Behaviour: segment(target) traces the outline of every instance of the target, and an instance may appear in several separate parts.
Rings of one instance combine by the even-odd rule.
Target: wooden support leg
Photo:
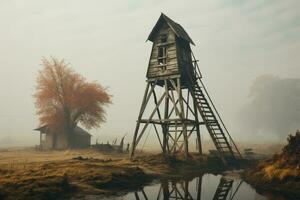
[[[193,97],[194,113],[195,120],[197,124],[196,125],[197,142],[198,147],[198,151],[201,156],[203,152],[202,151],[201,137],[200,132],[200,128],[198,116],[197,103],[195,97]]]
[[[163,199],[165,200],[169,200],[170,198],[169,199],[170,195],[169,186],[167,181],[163,181],[161,184],[161,185],[163,192]]]
[[[148,200],[148,198],[144,190],[145,189],[142,189],[142,193],[144,197],[145,200]]]
[[[183,123],[183,129],[184,143],[184,149],[185,159],[188,159],[189,155],[188,141],[187,132],[186,125],[187,124]]]
[[[189,189],[188,191],[189,185],[189,183],[186,179],[184,182],[184,195],[185,199],[188,199],[189,197]]]
[[[178,77],[177,82],[177,91],[179,99],[180,109],[180,117],[182,121],[182,127],[184,139],[184,149],[185,159],[188,159],[189,155],[188,141],[187,130],[187,126],[185,120],[184,108],[183,103],[182,91],[180,83],[180,79]]]
[[[200,132],[200,126],[198,117],[198,113],[196,105],[196,102],[194,102],[195,118],[197,124],[196,125],[197,140],[198,150],[198,151],[201,156],[203,152],[202,151],[201,137]]]
[[[197,200],[201,200],[201,196],[202,182],[202,177],[201,175],[198,179],[197,192]]]
[[[135,149],[137,145],[141,139],[146,129],[150,123],[150,122],[155,114],[157,112],[158,108],[165,97],[166,95],[166,93],[163,93],[154,109],[150,115],[148,119],[148,121],[144,126],[141,131],[139,135],[138,135],[140,123],[141,123],[142,116],[149,99],[147,97],[145,103],[142,104],[142,106],[137,123],[137,124],[134,135],[132,144],[130,158],[132,158],[134,154]],[[149,97],[150,97],[153,92],[154,95],[153,89],[154,89],[153,85],[152,88],[148,96]]]
[[[162,139],[163,139],[162,149],[164,157],[166,154],[166,145],[165,130],[165,124],[162,123],[161,126],[163,135]],[[157,97],[155,91],[153,91],[154,101],[155,105],[158,106],[158,102]],[[162,119],[160,111],[158,107],[157,108],[157,113],[160,121],[162,122]],[[167,94],[166,97],[167,98],[168,98]],[[166,119],[165,117],[164,119]]]
[[[135,130],[132,143],[131,146],[130,157],[131,159],[134,155],[134,153],[136,146],[136,141],[140,125],[140,121],[142,117],[144,111],[147,103],[150,98],[150,96],[153,90],[153,86],[149,94],[148,93],[149,88],[150,84],[149,82],[148,82],[146,87],[144,95],[143,100],[139,114]]]
[[[201,156],[203,154],[202,149],[201,138],[199,126],[198,124],[196,128],[197,138],[198,152]]]
[[[40,144],[39,149],[42,150],[42,132],[40,132]]]
[[[163,133],[164,137],[163,139],[164,155],[165,155],[169,153],[168,142],[168,125],[166,121],[163,127]],[[169,114],[169,95],[168,86],[168,82],[167,80],[163,81],[165,82],[165,93],[167,94],[165,100],[165,106],[164,115],[164,119],[167,119]]]
[[[140,200],[138,193],[138,192],[133,193],[135,194],[135,198],[136,200]]]

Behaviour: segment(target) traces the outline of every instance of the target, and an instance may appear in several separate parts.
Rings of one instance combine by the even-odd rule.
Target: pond
[[[281,194],[265,193],[258,194],[256,190],[237,176],[226,175],[226,176],[210,174],[205,174],[200,176],[189,178],[184,179],[162,180],[156,180],[152,182],[152,184],[148,185],[133,192],[130,192],[126,194],[115,196],[103,196],[89,195],[84,197],[83,199],[90,200],[96,200],[100,199],[107,200],[153,200],[151,199],[160,200],[172,199],[197,200],[292,200],[279,195]]]

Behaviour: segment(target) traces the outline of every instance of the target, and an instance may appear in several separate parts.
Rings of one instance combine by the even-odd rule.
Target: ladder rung
[[[221,135],[221,137],[215,137],[215,139],[219,140],[224,139],[224,136],[223,138],[221,134],[215,134],[215,136],[220,136]]]
[[[212,133],[216,136],[219,136],[223,138],[224,138],[224,136],[222,132],[214,132]]]
[[[206,102],[201,102],[201,105],[199,106],[204,106],[204,105],[208,107],[209,107],[208,103]]]
[[[229,149],[229,147],[228,146],[224,147],[225,146],[220,146],[217,148],[222,149]],[[223,153],[225,153],[224,150]],[[228,151],[228,153],[229,153],[229,152]]]
[[[214,133],[215,136],[219,136],[223,138],[224,138],[223,134],[221,133]]]
[[[213,127],[217,127],[218,129],[222,129],[220,128],[218,123],[214,123],[216,124],[210,124],[208,125],[212,128]]]
[[[222,136],[224,135],[217,133],[219,134],[214,134],[217,136],[221,136],[221,138],[220,137],[217,139],[221,140],[220,139],[224,139],[226,138]]]
[[[218,130],[222,131],[222,129],[217,125],[219,124],[212,124],[214,125],[209,125],[209,129],[212,130]]]
[[[203,113],[213,113],[210,111],[203,111]]]
[[[205,120],[215,120],[215,117],[211,116],[204,116]]]
[[[213,135],[215,136],[215,138],[219,140],[224,138],[222,134],[218,133]],[[216,137],[219,136],[221,137]]]
[[[216,118],[214,120],[210,119],[206,120],[208,122],[215,122],[217,124],[212,126],[219,126],[219,124]]]
[[[204,111],[207,112],[211,112],[211,109],[208,107],[201,107],[201,109],[200,110],[204,112]]]
[[[198,107],[205,109],[210,109],[209,105],[207,104],[202,104]]]

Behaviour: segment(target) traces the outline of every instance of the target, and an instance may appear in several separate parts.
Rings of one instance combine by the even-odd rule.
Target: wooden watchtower
[[[153,44],[147,71],[147,85],[140,110],[132,143],[130,155],[132,157],[137,146],[149,125],[153,126],[164,155],[170,154],[174,154],[183,150],[186,158],[189,156],[189,139],[191,135],[196,134],[198,150],[201,155],[202,152],[200,130],[200,125],[204,125],[207,129],[218,152],[220,157],[225,164],[236,160],[241,157],[239,152],[222,121],[209,96],[201,80],[201,74],[198,67],[197,62],[191,50],[190,44],[194,43],[182,26],[172,20],[162,13],[147,39],[154,43]],[[152,107],[150,114],[146,116],[145,110]],[[157,90],[164,90],[159,97]]]

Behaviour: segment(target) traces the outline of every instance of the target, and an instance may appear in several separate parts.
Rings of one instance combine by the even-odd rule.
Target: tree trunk
[[[73,146],[74,142],[74,128],[69,126],[68,126],[65,128],[65,132],[67,136],[67,145],[68,143],[67,148],[71,149],[72,147],[73,149],[74,144]]]

